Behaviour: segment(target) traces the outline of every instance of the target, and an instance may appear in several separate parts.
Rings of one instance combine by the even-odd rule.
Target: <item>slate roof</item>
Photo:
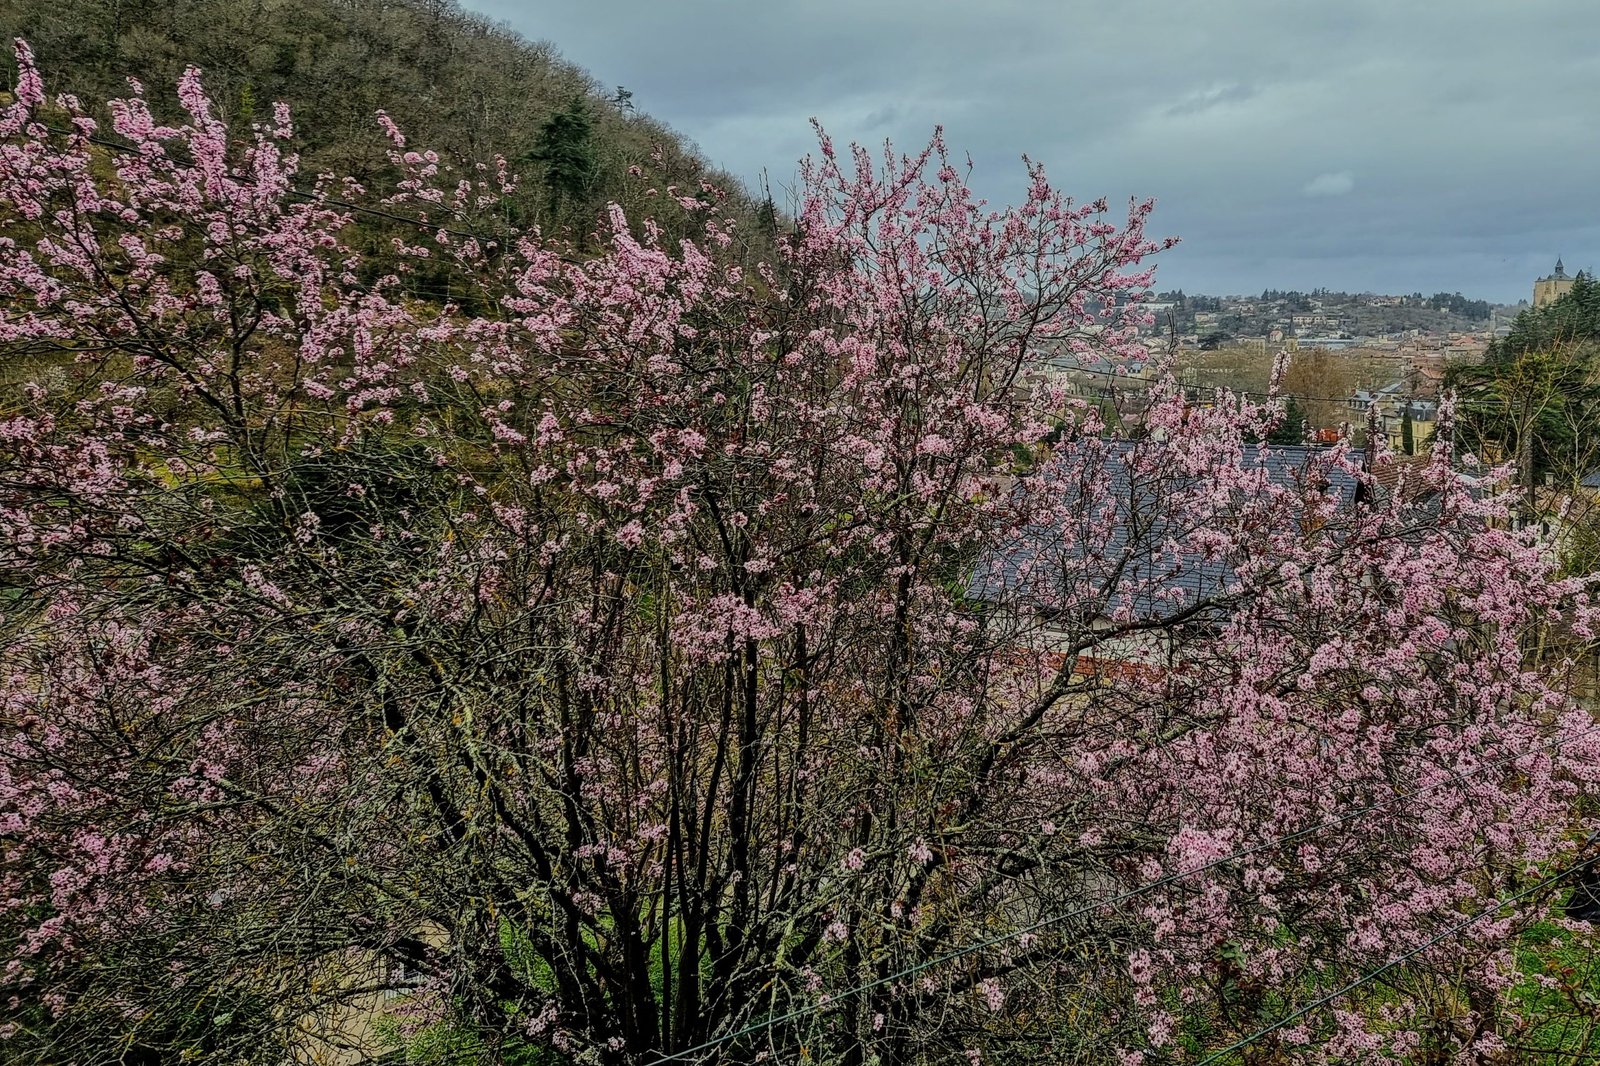
[[[1163,463],[1154,478],[1130,468],[1129,459],[1137,448],[1162,448],[1163,443],[1147,440],[1106,442],[1099,463],[1115,513],[1089,516],[1086,509],[1107,496],[1098,490],[1086,491],[1083,481],[1062,484],[1063,503],[1080,516],[1079,535],[1064,543],[1059,530],[1040,527],[1026,528],[1014,543],[980,562],[968,589],[975,598],[991,602],[1017,598],[1046,613],[1071,614],[1080,618],[1109,615],[1125,608],[1137,618],[1167,616],[1223,592],[1236,575],[1230,562],[1195,551],[1165,552],[1152,561],[1152,550],[1165,548],[1169,540],[1184,543],[1196,530],[1182,527],[1187,516],[1162,512],[1173,497],[1202,487],[1198,479],[1178,472],[1176,463]],[[1336,508],[1354,503],[1358,479],[1343,467],[1313,459],[1325,450],[1307,446],[1245,445],[1242,463],[1244,469],[1261,468],[1269,483],[1302,492],[1318,491],[1333,496]],[[1080,580],[1069,593],[1063,576],[1052,589],[1049,576],[1070,569]]]
[[[1076,353],[1069,351],[1063,351],[1052,355],[1043,361],[1045,365],[1062,372],[1076,372],[1118,378],[1129,377],[1141,373],[1145,367],[1145,362],[1135,359],[1117,362],[1097,353]]]
[[[1374,402],[1397,398],[1403,387],[1403,383],[1398,381],[1373,391],[1362,388],[1356,389],[1353,395],[1352,402],[1363,407],[1367,406]]]

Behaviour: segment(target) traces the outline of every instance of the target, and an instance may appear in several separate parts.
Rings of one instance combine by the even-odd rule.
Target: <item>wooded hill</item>
[[[1600,283],[1587,273],[1581,271],[1570,290],[1551,303],[1542,307],[1525,309],[1518,315],[1508,336],[1496,342],[1489,354],[1489,362],[1513,358],[1528,352],[1573,345],[1591,347],[1600,342]]]
[[[580,240],[605,202],[657,214],[659,200],[644,201],[648,186],[674,184],[692,196],[704,181],[729,192],[731,213],[773,225],[729,175],[713,168],[690,143],[660,122],[635,110],[624,87],[604,87],[546,42],[531,42],[507,27],[445,0],[0,0],[0,34],[27,39],[49,77],[48,92],[73,92],[86,102],[129,95],[128,76],[140,79],[159,117],[180,119],[173,88],[186,65],[197,65],[224,121],[236,129],[271,115],[271,103],[281,100],[292,108],[304,175],[327,171],[380,184],[387,172],[389,143],[374,116],[381,109],[391,115],[414,149],[432,149],[457,162],[489,161],[502,154],[524,181],[508,206],[518,224],[572,229]],[[630,165],[646,170],[648,182],[629,178]]]

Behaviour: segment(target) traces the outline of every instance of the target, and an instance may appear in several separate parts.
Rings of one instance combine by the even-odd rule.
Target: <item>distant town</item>
[[[1395,450],[1411,451],[1435,428],[1440,390],[1448,363],[1481,363],[1495,339],[1508,336],[1519,313],[1547,305],[1571,290],[1575,278],[1558,258],[1551,273],[1532,281],[1531,299],[1503,305],[1450,293],[1404,295],[1267,289],[1258,295],[1209,296],[1173,290],[1156,293],[1146,305],[1151,320],[1139,330],[1151,352],[1174,352],[1181,380],[1198,393],[1217,388],[1264,393],[1269,386],[1272,362],[1279,351],[1293,353],[1283,391],[1296,399],[1306,443],[1332,443],[1348,432],[1363,440],[1369,417]],[[1134,430],[1140,422],[1153,371],[1147,364],[1117,365],[1102,357],[1062,351],[1052,354],[1046,371],[1068,382],[1075,393],[1100,400],[1109,422]]]
[[[1181,350],[1213,350],[1233,346],[1277,347],[1292,351],[1302,347],[1424,353],[1466,356],[1483,351],[1497,332],[1509,332],[1511,320],[1526,304],[1499,306],[1453,293],[1396,295],[1366,293],[1354,294],[1321,289],[1310,292],[1268,290],[1257,296],[1192,296],[1179,290],[1159,293],[1148,306],[1155,320],[1146,330],[1152,336],[1173,339]]]

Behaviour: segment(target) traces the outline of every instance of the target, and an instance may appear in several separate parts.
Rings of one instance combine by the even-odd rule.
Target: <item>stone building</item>
[[[1546,306],[1571,290],[1576,279],[1566,274],[1562,261],[1558,258],[1555,265],[1554,271],[1551,275],[1539,278],[1534,282],[1533,303],[1535,308]]]

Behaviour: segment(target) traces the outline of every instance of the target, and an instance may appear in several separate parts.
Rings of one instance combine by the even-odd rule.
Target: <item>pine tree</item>
[[[1287,445],[1297,445],[1305,443],[1307,420],[1304,409],[1300,405],[1295,397],[1289,396],[1282,421],[1268,434],[1268,442],[1272,444]]]
[[[757,228],[766,238],[769,243],[775,242],[778,236],[779,226],[777,210],[769,192],[759,206],[757,212]]]
[[[575,97],[569,107],[553,115],[541,128],[531,158],[544,166],[543,182],[550,196],[553,207],[559,213],[564,206],[580,206],[587,197],[597,177],[598,167],[593,140],[592,124],[582,99]]]

